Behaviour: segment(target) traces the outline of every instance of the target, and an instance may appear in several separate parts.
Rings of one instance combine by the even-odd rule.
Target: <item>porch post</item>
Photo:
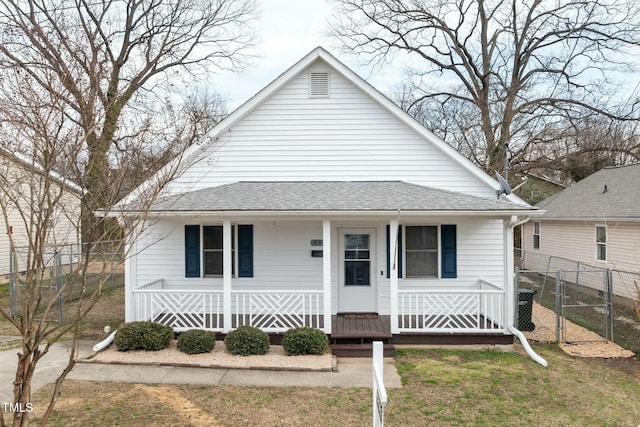
[[[332,320],[331,303],[332,299],[331,290],[331,258],[332,260],[331,251],[331,221],[327,220],[323,220],[323,263],[322,261],[323,268],[323,306],[324,332],[327,334],[331,334],[332,330]]]
[[[504,257],[505,261],[504,272],[504,285],[505,293],[503,301],[505,305],[503,311],[504,315],[503,324],[503,329],[508,331],[508,325],[513,325],[515,320],[515,313],[514,311],[517,299],[515,295],[514,282],[514,226],[517,222],[517,216],[513,216],[504,220]]]
[[[390,328],[392,334],[399,334],[398,321],[398,259],[399,259],[398,254],[397,242],[398,228],[399,224],[397,219],[390,220],[389,236],[390,252],[390,281]]]
[[[223,223],[223,332],[227,332],[231,330],[232,320],[232,306],[231,295],[232,273],[232,230],[230,220],[225,220]]]
[[[125,245],[125,299],[125,322],[131,322],[139,319],[141,308],[138,305],[134,306],[132,290],[137,287],[137,274],[136,241],[138,238],[137,230],[133,229],[130,234]],[[82,248],[80,245],[79,257],[82,253]],[[150,319],[141,319],[145,321]]]

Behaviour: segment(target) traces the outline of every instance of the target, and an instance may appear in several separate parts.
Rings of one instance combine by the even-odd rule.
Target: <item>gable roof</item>
[[[317,47],[291,67],[215,126],[211,132],[214,140],[238,123],[269,98],[273,94],[284,86],[317,60],[322,60],[334,70],[362,91],[437,149],[465,168],[475,177],[489,188],[495,190],[500,190],[499,183],[480,168],[430,131],[404,111],[384,95],[321,47]],[[183,164],[192,164],[195,157],[202,153],[208,146],[193,145],[187,149],[181,157]],[[155,178],[152,178],[125,197],[119,204],[125,205],[135,200],[137,194],[144,193],[144,189],[152,186]],[[154,175],[156,176],[165,176],[167,170],[175,170],[179,159],[168,164]],[[513,194],[505,197],[514,202],[526,205],[517,195]]]
[[[541,202],[537,206],[546,210],[541,219],[548,220],[576,220],[603,221],[607,220],[626,221],[640,221],[640,163],[624,166],[606,167],[569,187],[561,192]]]
[[[241,182],[203,189],[158,200],[149,209],[149,213],[169,213],[173,215],[182,213],[227,212],[286,212],[309,213],[322,212],[395,213],[399,210],[403,212],[456,213],[480,212],[506,214],[515,214],[530,213],[533,208],[519,205],[503,199],[489,199],[398,181],[315,181],[293,182],[261,182]]]

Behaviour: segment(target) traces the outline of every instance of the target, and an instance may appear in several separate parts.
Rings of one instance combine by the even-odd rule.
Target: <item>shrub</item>
[[[185,332],[180,335],[177,341],[177,349],[187,354],[197,354],[211,352],[215,345],[215,334],[212,332],[199,329],[193,329]]]
[[[224,341],[227,349],[232,354],[241,355],[245,356],[250,355],[265,355],[269,350],[269,338],[267,334],[261,330],[257,328],[249,326],[241,326],[236,329],[228,333]]]
[[[118,351],[144,350],[151,351],[157,351],[168,347],[173,335],[173,328],[149,321],[140,321],[121,324],[118,329],[114,341]]]
[[[304,355],[308,354],[315,355],[321,355],[327,352],[329,348],[328,343],[328,339],[323,330],[305,327],[289,329],[284,335],[282,341],[282,345],[287,355]]]

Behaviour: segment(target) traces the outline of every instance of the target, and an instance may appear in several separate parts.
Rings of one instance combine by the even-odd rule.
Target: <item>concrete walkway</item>
[[[286,387],[292,386],[305,387],[372,387],[372,360],[368,358],[338,358],[338,372],[271,371],[247,369],[222,369],[176,366],[151,366],[85,363],[78,363],[66,379],[90,381],[107,381],[133,383],[164,384],[181,384]],[[60,374],[68,362],[70,344],[66,342],[54,344],[47,355],[39,362],[33,382],[33,392],[55,380]],[[0,402],[12,402],[13,390],[12,385],[15,375],[18,349],[0,351]],[[384,379],[386,388],[398,388],[402,386],[401,381],[392,358],[385,359]],[[79,358],[86,357],[93,353],[92,348],[95,342],[81,341],[79,348]],[[15,337],[0,337],[0,341],[15,339]]]

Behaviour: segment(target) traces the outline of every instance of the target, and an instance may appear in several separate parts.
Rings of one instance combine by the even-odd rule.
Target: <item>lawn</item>
[[[396,365],[404,384],[403,388],[389,390],[389,402],[386,412],[386,424],[390,426],[511,425],[580,426],[590,425],[611,426],[637,426],[640,420],[640,366],[637,359],[583,359],[570,357],[553,345],[537,345],[534,349],[549,361],[549,367],[543,369],[524,354],[486,351],[427,350],[398,350],[396,357]],[[157,425],[234,426],[371,426],[371,389],[284,388],[172,385],[135,385],[116,383],[67,381],[50,425],[58,426],[111,425],[153,426]],[[36,412],[43,407],[51,386],[33,396]]]

